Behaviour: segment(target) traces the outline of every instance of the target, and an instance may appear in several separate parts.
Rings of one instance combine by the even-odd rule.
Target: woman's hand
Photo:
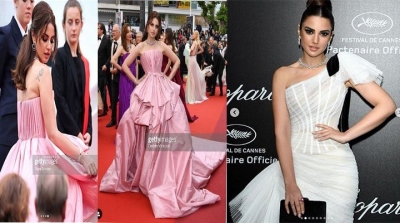
[[[85,133],[85,135],[83,137],[84,140],[83,140],[85,144],[85,145],[89,146],[89,144],[91,139],[91,135],[89,133]]]
[[[289,204],[290,206],[293,214],[301,219],[301,215],[305,213],[305,209],[303,197],[300,190],[296,183],[288,185],[285,186],[285,208],[288,214],[290,214],[290,213]]]
[[[82,154],[79,160],[79,164],[80,162],[87,172],[88,175],[92,175],[93,176],[97,175],[97,167],[95,162],[85,153],[86,154]]]
[[[315,136],[313,137],[319,141],[323,141],[329,139],[331,139],[343,144],[344,143],[348,142],[347,138],[345,133],[341,132],[338,130],[326,125],[322,124],[316,124],[316,128],[317,127],[321,129],[313,132],[311,133]]]

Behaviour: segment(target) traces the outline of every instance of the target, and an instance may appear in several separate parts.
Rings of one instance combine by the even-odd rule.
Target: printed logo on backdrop
[[[362,34],[371,35],[377,35],[385,33],[392,29],[393,25],[393,21],[388,15],[378,12],[368,12],[357,15],[352,21],[352,23],[353,29]]]
[[[252,142],[256,139],[257,135],[256,131],[252,128],[249,126],[242,124],[230,124],[228,125],[227,126],[227,144],[233,146],[239,146],[246,145]]]
[[[251,100],[252,101],[260,100],[261,101],[267,100],[272,101],[272,91],[269,91],[263,87],[260,89],[251,89],[246,91],[242,89],[243,85],[244,84],[240,84],[237,89],[233,90],[229,89],[227,91],[227,106],[234,99],[238,101],[242,100],[247,101]]]
[[[394,25],[394,20],[389,15],[379,12],[365,12],[359,14],[353,18],[349,17],[349,27],[351,19],[351,28],[363,36],[355,35],[357,36],[344,36],[340,38],[338,44],[333,43],[330,47],[330,51],[334,54],[342,52],[348,52],[360,55],[361,56],[366,54],[379,55],[400,55],[400,38],[398,35],[394,35],[392,29]]]
[[[368,202],[358,202],[356,206],[355,213],[360,213],[358,218],[357,219],[357,220],[361,220],[366,214],[370,214],[389,215],[400,215],[400,201],[397,201],[397,203],[385,203],[382,201],[378,202],[378,197],[375,197],[368,205]]]

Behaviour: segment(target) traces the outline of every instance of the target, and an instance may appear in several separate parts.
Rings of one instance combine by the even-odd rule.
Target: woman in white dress
[[[271,223],[279,221],[279,206],[280,200],[285,199],[285,205],[286,211],[299,217],[307,211],[304,205],[304,197],[314,200],[325,201],[327,205],[326,214],[327,222],[353,222],[353,216],[358,190],[358,173],[356,161],[348,142],[368,132],[378,126],[395,111],[395,105],[391,97],[374,81],[381,80],[382,72],[369,62],[360,57],[350,53],[340,53],[328,60],[325,53],[333,37],[334,23],[330,1],[308,1],[309,5],[304,12],[298,27],[299,45],[304,52],[297,62],[290,65],[279,68],[273,76],[272,90],[274,96],[273,103],[273,108],[277,151],[279,160],[266,168],[251,181],[242,192],[229,203],[233,221],[238,222],[258,223],[265,222]],[[369,113],[346,131],[341,133],[337,128],[345,96],[349,86],[355,90],[374,107]]]
[[[192,44],[190,50],[190,56],[189,60],[188,73],[186,85],[186,93],[185,97],[187,103],[192,104],[196,103],[200,103],[208,99],[206,96],[206,83],[204,74],[201,71],[196,59],[196,55],[204,52],[200,45],[199,36],[198,30],[193,32],[192,39]]]

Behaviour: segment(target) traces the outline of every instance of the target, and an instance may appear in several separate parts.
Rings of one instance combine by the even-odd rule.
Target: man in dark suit
[[[119,90],[119,85],[120,73],[118,69],[113,67],[113,66],[110,61],[108,65],[110,68],[111,77],[110,79],[111,85],[111,89],[108,90],[111,91],[111,99],[110,97],[112,113],[111,116],[111,121],[105,126],[107,127],[111,127],[116,125],[117,123],[117,105]],[[112,45],[110,53],[111,57],[114,55],[117,50],[118,46],[122,45],[121,44],[121,37],[120,39],[121,33],[120,27],[118,24],[114,24],[112,28],[113,37],[112,41]]]
[[[187,40],[186,42],[186,37],[182,36],[181,42],[178,49],[178,56],[180,60],[180,74],[183,81],[183,74],[187,74],[188,72],[187,66],[186,66],[184,53],[185,47]]]
[[[3,165],[4,161],[13,145],[17,142],[18,138],[17,105],[17,90],[11,75],[11,70],[15,68],[17,55],[19,51],[19,47],[27,30],[28,23],[30,22],[34,5],[31,1],[14,0],[14,4],[16,9],[16,15],[12,17],[10,23],[3,27],[0,27],[0,170]]]
[[[208,51],[211,56],[212,62],[212,69],[213,74],[211,77],[211,92],[208,96],[214,96],[215,94],[216,81],[218,77],[220,92],[219,96],[223,96],[223,89],[222,76],[225,64],[225,60],[224,59],[217,48],[215,47],[209,47]]]
[[[105,29],[105,25],[102,23],[98,23],[98,45],[99,43],[98,52],[98,87],[100,91],[101,97],[103,101],[104,106],[104,110],[102,114],[98,115],[99,117],[107,115],[108,109],[108,107],[106,97],[106,86],[107,78],[106,80],[108,74],[107,65],[109,64],[110,58],[111,46],[111,42],[109,38],[107,38]],[[110,99],[111,101],[111,96]]]
[[[209,36],[204,51],[204,67],[206,67],[212,64],[212,62],[211,55],[208,53],[209,49],[213,47],[214,38],[211,36]],[[209,92],[211,92],[212,82],[212,78],[206,77],[206,83],[207,87],[206,91]]]

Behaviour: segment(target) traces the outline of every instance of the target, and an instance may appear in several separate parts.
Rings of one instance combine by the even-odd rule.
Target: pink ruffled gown
[[[137,192],[141,191],[149,198],[155,218],[175,218],[184,216],[195,212],[200,206],[215,203],[220,197],[203,188],[207,183],[211,174],[225,159],[226,144],[191,137],[189,126],[185,112],[184,106],[179,96],[180,86],[167,78],[161,71],[163,55],[159,50],[149,50],[141,55],[141,61],[146,74],[140,84],[136,86],[132,94],[130,107],[123,116],[118,128],[116,138],[116,156],[101,181],[100,191],[117,193],[124,192]]]
[[[32,222],[38,222],[34,203],[36,195],[36,185],[38,174],[49,174],[46,169],[51,169],[51,164],[46,165],[38,164],[41,161],[47,162],[52,159],[56,165],[68,175],[68,193],[65,222],[81,222],[87,220],[97,211],[97,177],[93,178],[85,173],[87,172],[82,165],[64,155],[61,150],[54,145],[47,137],[41,107],[40,96],[26,101],[18,101],[17,110],[18,108],[18,135],[19,139],[16,144],[12,147],[7,157],[0,173],[0,179],[9,173],[17,173],[26,181],[30,190],[29,209],[29,216],[27,221]],[[80,139],[74,136],[64,134],[71,142],[80,147],[84,151],[89,150]]]

